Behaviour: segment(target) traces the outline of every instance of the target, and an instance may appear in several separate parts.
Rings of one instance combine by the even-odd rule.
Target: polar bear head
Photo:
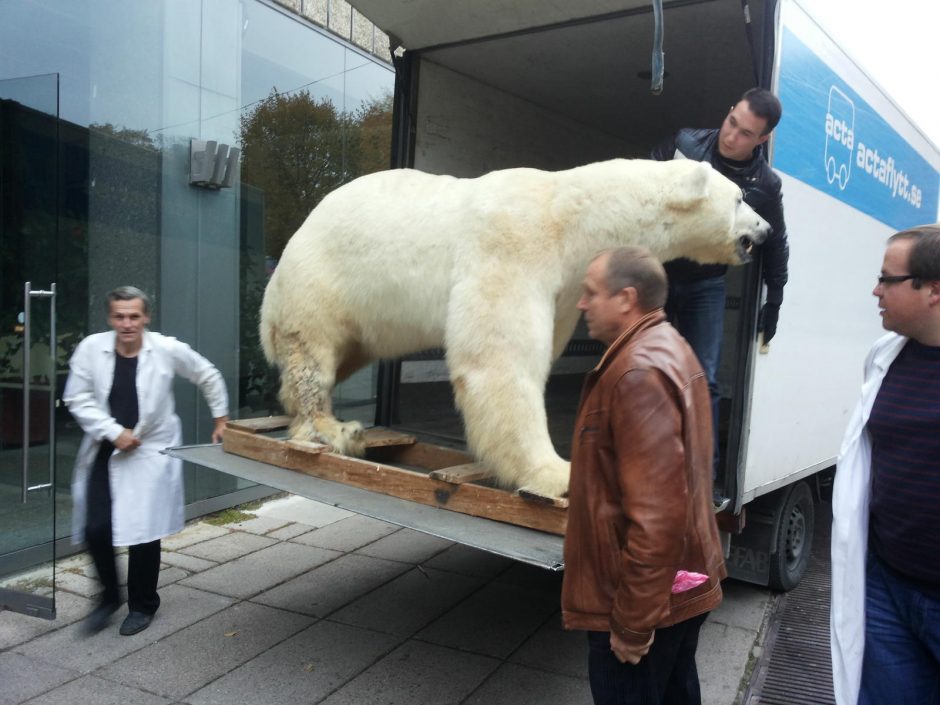
[[[678,248],[675,252],[665,253],[664,260],[671,259],[669,255],[686,257],[704,263],[739,264],[749,261],[752,246],[761,244],[771,232],[770,225],[745,203],[742,190],[730,180],[711,167],[708,163],[689,160],[675,160],[665,163],[672,173],[665,195],[668,217],[662,226],[671,232],[670,242]]]

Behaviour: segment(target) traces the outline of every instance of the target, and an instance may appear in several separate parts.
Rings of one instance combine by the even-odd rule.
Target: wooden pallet
[[[291,417],[279,416],[228,422],[223,442],[223,451],[302,473],[440,508],[509,523],[564,536],[567,517],[567,500],[513,492],[486,484],[491,473],[467,453],[418,441],[414,436],[379,427],[366,429],[366,457],[355,458],[331,452],[330,447],[319,443],[274,438],[262,434],[287,428]]]

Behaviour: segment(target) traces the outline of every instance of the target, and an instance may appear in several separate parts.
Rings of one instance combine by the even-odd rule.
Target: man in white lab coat
[[[160,603],[157,587],[160,562],[160,539],[181,530],[184,523],[182,462],[159,453],[165,447],[181,444],[181,423],[175,412],[173,381],[177,374],[197,384],[208,402],[215,424],[211,440],[220,442],[228,416],[228,396],[222,376],[212,364],[181,341],[146,330],[150,320],[150,300],[143,291],[126,285],[107,294],[108,321],[112,331],[88,336],[75,348],[63,400],[85,433],[78,453],[73,478],[73,541],[85,540],[104,588],[100,603],[85,620],[84,631],[90,635],[104,628],[121,603],[113,546],[129,546],[127,586],[129,612],[119,631],[125,636],[147,629]]]
[[[838,705],[868,705],[905,703],[940,704],[940,465],[940,223],[900,232],[890,238],[874,294],[878,299],[884,328],[891,332],[876,342],[867,359],[861,397],[846,432],[838,461],[833,500],[831,644],[835,693]]]

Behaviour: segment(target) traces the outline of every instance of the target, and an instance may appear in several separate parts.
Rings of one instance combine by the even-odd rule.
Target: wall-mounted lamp
[[[213,140],[208,141],[191,139],[190,166],[190,185],[216,190],[222,188],[228,188],[233,185],[238,165],[239,149],[224,144],[220,144]]]

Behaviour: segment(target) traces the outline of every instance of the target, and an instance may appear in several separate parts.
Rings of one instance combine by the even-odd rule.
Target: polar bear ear
[[[672,189],[668,201],[670,205],[678,209],[692,209],[708,196],[711,181],[714,177],[712,166],[706,162],[689,161],[689,168],[683,169],[672,185]]]

